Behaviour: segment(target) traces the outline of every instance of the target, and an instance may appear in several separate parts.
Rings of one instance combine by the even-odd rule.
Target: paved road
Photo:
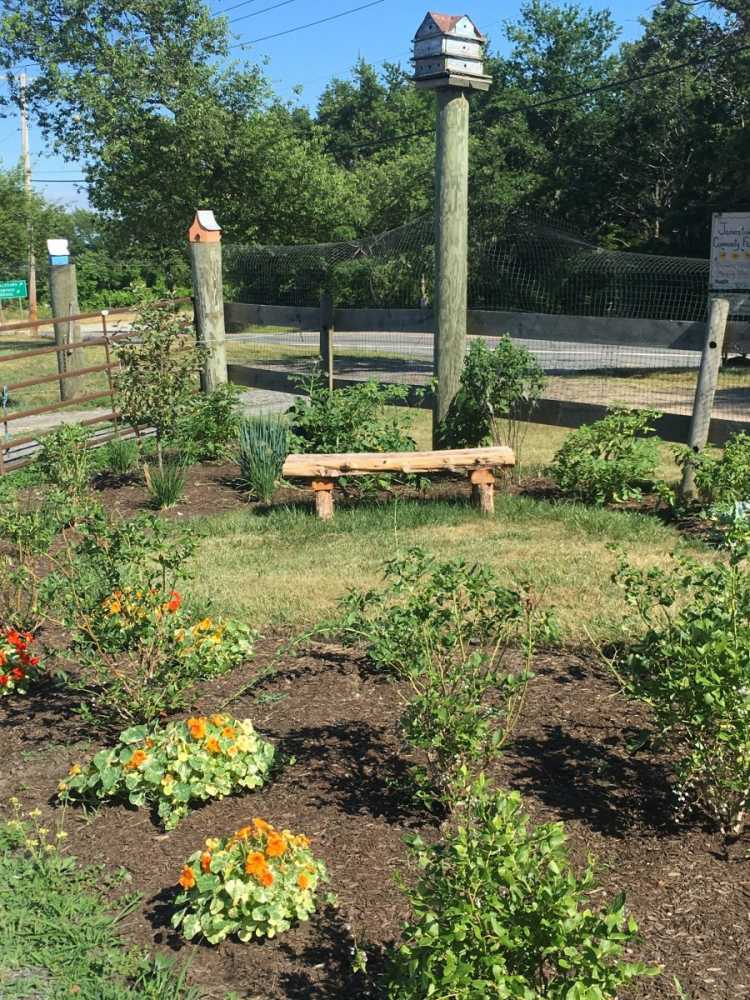
[[[582,369],[621,368],[679,368],[699,367],[701,352],[660,348],[631,347],[618,345],[597,345],[568,342],[553,343],[542,340],[516,341],[522,343],[535,355],[545,370],[550,372]],[[433,335],[427,333],[372,332],[336,332],[334,340],[334,350],[343,356],[348,351],[413,358],[429,362],[433,356]],[[229,341],[271,346],[296,347],[318,347],[319,335],[315,332],[292,331],[287,333],[230,335]],[[500,337],[480,337],[490,348],[498,345]]]

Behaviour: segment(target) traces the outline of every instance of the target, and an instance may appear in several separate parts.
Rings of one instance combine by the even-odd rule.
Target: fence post
[[[482,59],[484,38],[468,16],[439,15],[428,13],[414,38],[415,82],[418,88],[435,90],[437,98],[436,181],[435,220],[436,247],[435,268],[434,346],[436,385],[433,410],[433,448],[440,447],[441,425],[458,390],[465,352],[468,299],[468,241],[469,97],[472,91],[488,91],[491,81],[484,73]],[[461,41],[463,54],[459,65],[447,55],[456,40]]]
[[[213,211],[198,210],[189,231],[194,310],[197,339],[206,349],[201,384],[204,391],[209,393],[228,381],[227,369],[222,266],[221,229],[215,220]]]
[[[76,266],[70,260],[67,240],[52,239],[47,242],[49,258],[49,281],[51,306],[53,317],[57,320],[54,324],[55,343],[59,347],[68,346],[69,350],[57,352],[58,373],[62,374],[84,367],[80,321],[64,318],[76,315],[80,312],[78,300]],[[62,401],[73,399],[82,392],[82,379],[75,377],[59,379],[60,397]]]
[[[320,303],[321,322],[320,331],[320,354],[322,367],[327,375],[329,390],[333,391],[333,366],[334,350],[333,346],[334,330],[334,309],[333,298],[330,293],[322,293]]]
[[[707,445],[715,394],[721,362],[730,306],[729,300],[722,298],[715,298],[711,300],[707,333],[702,356],[695,396],[688,443],[694,455],[698,455]],[[685,464],[681,488],[681,496],[686,499],[695,496],[695,464],[689,460]]]

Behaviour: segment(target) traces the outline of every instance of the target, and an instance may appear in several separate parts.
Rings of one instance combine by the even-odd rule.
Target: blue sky
[[[276,90],[282,97],[293,98],[295,85],[302,86],[301,103],[314,106],[327,81],[333,76],[346,76],[359,55],[376,64],[386,61],[407,62],[410,55],[410,42],[426,11],[425,0],[385,0],[379,4],[325,24],[258,42],[249,48],[234,50],[236,58],[253,62],[267,60],[266,71]],[[309,0],[250,0],[226,16],[237,21],[230,26],[238,42],[252,41],[363,5],[368,0],[324,0],[315,4]],[[32,169],[39,182],[34,186],[48,198],[69,206],[86,204],[85,192],[79,192],[68,180],[80,176],[80,168],[50,154],[37,130],[32,128]],[[468,0],[466,7],[439,5],[433,9],[451,13],[469,13],[484,33],[490,36],[493,49],[503,50],[503,22],[518,16],[520,0],[500,3],[495,0]],[[655,0],[614,0],[608,4],[591,0],[586,5],[598,10],[608,8],[622,31],[622,40],[632,39],[640,34],[639,16],[647,16]],[[16,164],[20,155],[20,133],[17,118],[0,119],[0,166],[7,168]],[[210,0],[211,9],[218,12],[236,4],[240,0]],[[61,183],[44,183],[42,179],[54,179]]]

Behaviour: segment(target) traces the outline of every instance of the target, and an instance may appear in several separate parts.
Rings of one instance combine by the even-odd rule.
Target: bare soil
[[[206,712],[224,709],[239,717],[250,717],[287,762],[265,789],[198,808],[166,836],[145,811],[110,805],[88,820],[76,809],[65,815],[70,851],[84,862],[126,869],[129,888],[142,893],[142,905],[123,923],[124,934],[134,942],[190,961],[190,979],[212,997],[222,998],[231,990],[244,999],[338,1000],[371,995],[363,978],[350,972],[352,948],[368,948],[371,968],[377,970],[382,948],[396,938],[408,910],[393,877],[399,871],[413,878],[403,837],[416,832],[429,839],[439,836],[435,821],[408,802],[399,784],[406,766],[396,724],[402,707],[397,686],[373,671],[366,660],[334,646],[315,646],[292,654],[280,635],[262,640],[255,661],[198,690],[192,710]],[[625,743],[648,726],[644,711],[621,698],[605,673],[585,655],[557,652],[538,656],[522,719],[494,780],[522,792],[535,821],[563,820],[569,835],[571,855],[578,868],[591,852],[598,860],[601,889],[590,900],[596,906],[623,889],[643,934],[636,957],[665,966],[660,978],[640,981],[618,1000],[675,1000],[674,975],[690,1000],[736,1000],[750,996],[750,836],[729,845],[696,818],[679,826],[673,819],[669,771],[662,757],[647,749],[631,754]],[[182,863],[209,836],[229,833],[257,815],[312,837],[315,852],[325,860],[340,905],[324,907],[310,922],[271,942],[244,944],[228,941],[217,947],[182,943],[169,927],[170,905]],[[54,824],[53,795],[69,765],[94,753],[101,740],[77,718],[69,694],[51,684],[25,701],[0,701],[0,720],[4,736],[4,766],[0,772],[0,801],[16,794],[26,809],[38,805]],[[270,665],[278,672],[257,684],[252,683]]]

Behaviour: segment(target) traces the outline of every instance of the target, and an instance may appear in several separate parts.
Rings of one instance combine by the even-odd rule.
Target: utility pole
[[[201,387],[206,394],[212,392],[228,381],[222,269],[222,250],[221,241],[222,231],[211,210],[198,210],[188,233],[190,249],[193,294],[194,316],[197,339],[206,351],[201,378]]]
[[[441,427],[459,387],[465,352],[468,302],[468,244],[469,98],[472,91],[488,91],[492,79],[484,74],[483,61],[484,38],[469,16],[427,13],[414,39],[415,84],[418,88],[436,90],[438,112],[437,121],[435,235],[436,243],[434,328],[436,388],[433,409],[433,448],[441,447]]]
[[[24,184],[26,200],[28,243],[28,287],[29,319],[32,323],[37,320],[38,314],[37,303],[36,266],[34,248],[34,236],[33,223],[31,215],[32,201],[32,181],[29,142],[29,133],[28,112],[26,96],[27,78],[25,73],[21,73],[19,77],[20,112]]]

